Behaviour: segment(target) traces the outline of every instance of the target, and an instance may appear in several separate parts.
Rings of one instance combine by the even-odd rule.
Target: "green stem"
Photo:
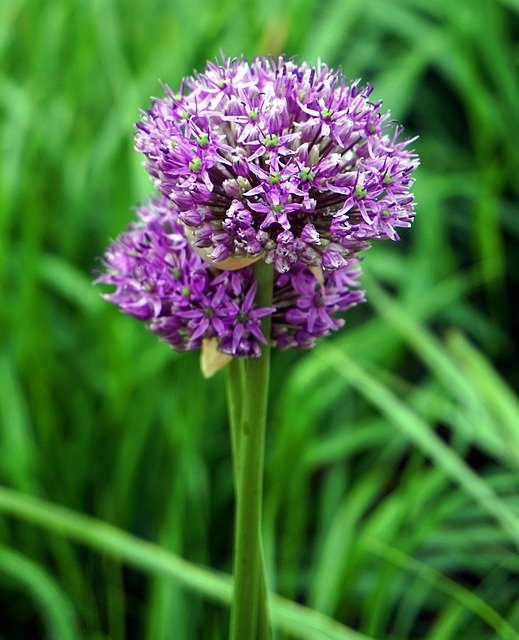
[[[235,463],[236,483],[235,553],[234,560],[234,597],[231,615],[230,640],[268,640],[269,634],[265,576],[261,543],[261,522],[264,450],[270,367],[270,344],[263,346],[261,357],[248,359],[242,381],[242,411],[234,411],[230,405],[230,413],[240,417],[240,429],[233,429],[233,448],[237,454]],[[260,261],[255,266],[255,275],[258,286],[256,300],[258,307],[271,306],[273,283],[273,268]],[[262,328],[265,336],[270,343],[270,316],[263,319]],[[239,394],[235,391],[228,396],[235,399]]]
[[[268,595],[266,569],[262,545],[260,536],[259,576],[257,610],[258,610],[257,637],[258,640],[270,640],[272,636],[270,626],[268,606]]]
[[[243,416],[244,377],[245,373],[243,365],[243,360],[236,358],[231,361],[226,368],[227,374],[227,398],[229,417],[231,440],[232,449],[233,477],[236,490],[238,479],[238,470],[240,450],[240,436],[241,424]]]
[[[245,371],[243,359],[233,359],[227,367],[227,395],[229,415],[232,449],[233,475],[235,490],[238,482],[238,476],[240,449],[240,438],[242,426]],[[261,552],[259,572],[259,587],[257,608],[258,612],[258,627],[257,636],[260,640],[270,638],[269,622],[267,615],[267,598],[266,575],[263,553]]]

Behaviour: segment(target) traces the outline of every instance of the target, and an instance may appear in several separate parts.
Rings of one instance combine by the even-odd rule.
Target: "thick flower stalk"
[[[275,276],[271,307],[257,307],[255,300],[257,286],[251,266],[233,271],[224,271],[214,268],[197,254],[188,240],[175,205],[162,197],[138,209],[138,219],[107,250],[104,260],[104,271],[98,278],[99,283],[114,285],[115,290],[103,296],[126,313],[146,323],[149,328],[178,351],[201,349],[204,339],[216,338],[219,352],[235,357],[254,357],[260,355],[260,346],[266,342],[261,327],[261,318],[272,315],[271,345],[284,349],[292,347],[307,348],[313,346],[317,338],[327,335],[343,326],[345,320],[336,315],[365,300],[356,280],[359,273],[356,259],[350,257],[341,268],[325,274],[322,284],[302,262],[292,266],[289,272]]]
[[[137,125],[136,148],[146,156],[146,167],[160,192],[177,207],[180,221],[190,230],[191,242],[211,260],[224,269],[237,268],[260,258],[274,264],[277,272],[286,274],[296,263],[330,271],[347,266],[352,255],[369,246],[370,239],[398,239],[397,228],[409,226],[414,215],[411,172],[417,167],[417,156],[408,149],[411,139],[400,140],[401,129],[391,121],[388,113],[380,112],[381,102],[370,102],[371,87],[347,82],[340,72],[319,64],[317,68],[282,58],[257,58],[251,65],[243,60],[224,60],[221,65],[209,63],[204,72],[184,81],[177,93],[165,86],[165,97],[156,99]]]

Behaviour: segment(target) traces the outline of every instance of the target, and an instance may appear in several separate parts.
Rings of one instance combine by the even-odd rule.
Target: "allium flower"
[[[351,258],[333,272],[325,274],[322,284],[303,262],[295,264],[284,274],[278,274],[275,280],[272,307],[258,308],[255,304],[256,285],[251,266],[235,271],[222,271],[211,266],[196,253],[187,238],[175,206],[164,197],[138,209],[138,220],[109,247],[104,258],[105,272],[98,277],[97,282],[115,286],[115,291],[103,295],[124,312],[142,321],[175,349],[182,351],[201,348],[203,339],[216,339],[219,352],[235,357],[260,355],[260,344],[267,342],[261,330],[261,317],[272,314],[272,344],[282,349],[292,347],[307,348],[312,346],[316,339],[340,328],[345,322],[335,315],[364,300],[363,292],[357,289],[357,259]]]
[[[348,82],[341,74],[320,63],[316,68],[282,58],[276,59],[257,58],[251,65],[243,60],[224,60],[221,65],[209,63],[204,73],[185,80],[177,94],[165,86],[166,97],[156,99],[137,125],[136,148],[146,156],[146,166],[160,192],[176,206],[180,221],[188,228],[190,240],[205,257],[224,269],[238,268],[261,257],[274,264],[278,273],[286,273],[297,263],[330,271],[351,266],[350,257],[368,246],[371,239],[398,239],[396,228],[409,226],[414,216],[411,175],[418,163],[416,155],[408,149],[409,139],[399,140],[401,129],[391,121],[388,113],[380,113],[381,102],[370,102],[371,87]]]

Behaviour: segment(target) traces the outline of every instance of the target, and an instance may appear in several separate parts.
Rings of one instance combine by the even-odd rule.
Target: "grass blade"
[[[229,577],[190,563],[159,547],[129,534],[109,524],[1,486],[0,491],[0,512],[11,515],[73,540],[149,573],[169,576],[191,590],[195,591],[211,600],[227,605],[231,603],[232,581]],[[271,593],[270,606],[274,626],[300,640],[370,640],[368,636],[353,631],[324,615]]]
[[[52,578],[36,563],[20,554],[11,548],[4,546],[0,546],[0,572],[5,574],[21,584],[37,603],[45,622],[49,636],[53,640],[80,640],[75,612],[68,599]]]
[[[389,419],[404,437],[410,441],[421,451],[447,472],[449,476],[489,514],[507,531],[511,539],[519,548],[519,517],[499,497],[482,478],[477,475],[467,464],[432,431],[428,424],[417,415],[384,386],[373,378],[344,353],[330,345],[324,344],[316,351],[317,358],[324,359],[362,395]]]

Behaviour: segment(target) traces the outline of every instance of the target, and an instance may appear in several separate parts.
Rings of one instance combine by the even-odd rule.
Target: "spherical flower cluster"
[[[364,300],[363,292],[356,288],[359,272],[356,259],[351,258],[333,272],[325,273],[322,284],[304,263],[299,263],[283,274],[277,274],[274,284],[273,307],[258,308],[255,303],[256,285],[251,267],[230,271],[217,269],[202,258],[187,239],[176,205],[162,197],[138,209],[138,219],[108,249],[104,258],[104,271],[98,278],[97,282],[115,286],[115,290],[103,296],[126,313],[147,323],[148,327],[174,348],[181,351],[201,348],[203,339],[217,338],[219,352],[235,357],[260,355],[260,344],[267,342],[261,328],[261,317],[272,315],[272,344],[282,349],[292,347],[307,348],[313,346],[316,339],[340,328],[345,321],[335,315]]]
[[[166,97],[156,99],[137,125],[136,148],[146,156],[146,167],[160,192],[175,205],[180,220],[188,229],[191,242],[211,260],[225,269],[238,268],[259,258],[275,264],[278,273],[289,273],[293,266],[311,266],[330,271],[350,266],[350,257],[368,246],[371,239],[398,239],[396,228],[409,226],[414,216],[411,175],[418,163],[416,155],[408,149],[411,139],[400,140],[401,129],[391,121],[388,113],[380,113],[381,102],[370,102],[371,87],[347,82],[340,72],[319,64],[316,68],[282,58],[276,59],[257,58],[250,64],[240,59],[208,64],[204,73],[183,81],[178,94],[165,87]]]

